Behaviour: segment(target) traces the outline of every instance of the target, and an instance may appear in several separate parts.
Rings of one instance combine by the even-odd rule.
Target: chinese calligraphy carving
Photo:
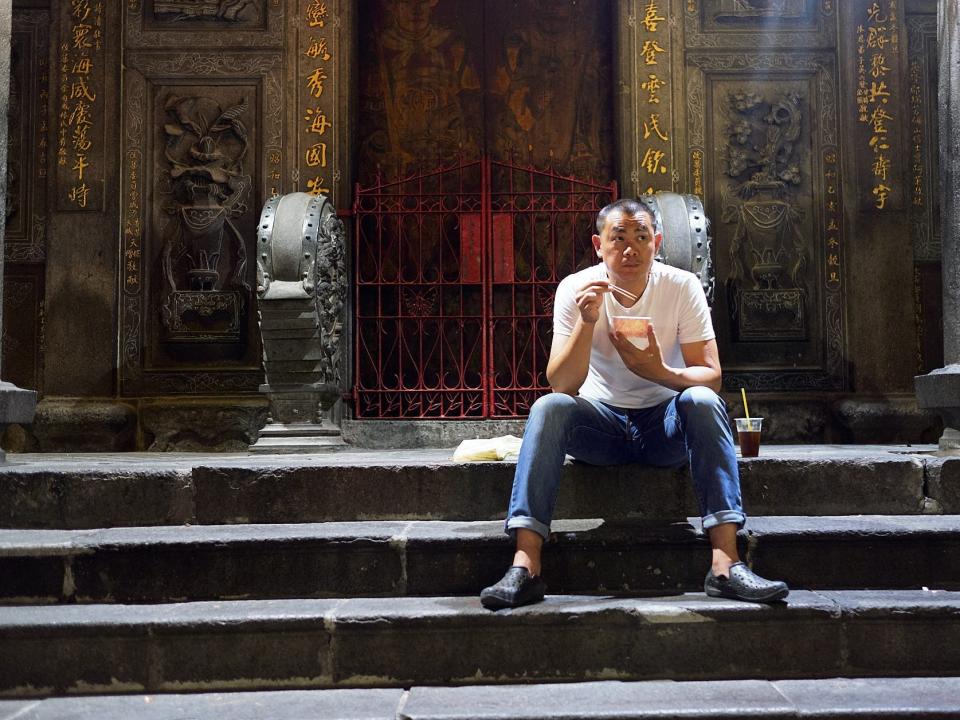
[[[70,0],[63,10],[67,22],[64,26],[59,47],[60,103],[57,149],[58,181],[58,205],[61,209],[84,210],[98,210],[102,202],[103,148],[94,135],[103,132],[103,100],[99,89],[103,76],[104,49],[103,43],[104,7],[102,1],[88,0]]]
[[[894,68],[897,60],[899,40],[896,0],[871,1],[863,6],[864,22],[856,27],[857,109],[859,122],[867,127],[867,142],[870,158],[865,164],[870,176],[870,188],[863,201],[877,210],[887,209],[896,190],[892,172],[893,148],[896,144],[892,136],[896,121],[897,105],[894,90],[897,84]]]
[[[642,93],[637,93],[634,112],[636,119],[637,146],[636,165],[631,177],[636,185],[636,193],[652,193],[658,190],[671,190],[675,179],[672,172],[671,118],[669,49],[669,3],[652,0],[642,0],[635,30],[637,60],[642,74],[636,79]]]
[[[336,76],[336,54],[337,38],[333,12],[335,3],[310,0],[303,4],[300,22],[303,30],[298,59],[302,84],[299,92],[300,102],[300,124],[298,132],[299,155],[298,166],[295,170],[295,183],[304,178],[304,190],[314,195],[333,195],[334,189],[333,157],[335,144],[334,119],[336,99],[328,89]]]

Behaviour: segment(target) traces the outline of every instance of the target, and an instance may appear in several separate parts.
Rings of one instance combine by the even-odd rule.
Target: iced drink
[[[757,457],[759,453],[761,437],[761,427],[763,418],[737,418],[736,422],[738,438],[742,457]]]

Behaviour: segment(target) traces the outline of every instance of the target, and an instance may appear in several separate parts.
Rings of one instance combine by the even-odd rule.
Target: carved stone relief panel
[[[13,16],[11,40],[11,68],[8,125],[8,150],[5,219],[5,241],[4,254],[7,262],[43,262],[46,250],[46,212],[48,157],[49,59],[48,31],[50,22],[49,12],[37,10],[18,10]]]
[[[265,199],[264,172],[269,148],[281,145],[282,128],[281,57],[277,54],[176,54],[128,55],[125,117],[124,246],[121,380],[124,394],[222,392],[256,389],[262,378],[253,291],[255,264],[252,260],[259,209]]]
[[[686,47],[714,48],[723,47],[735,48],[832,47],[836,45],[835,13],[838,0],[676,0],[683,6]]]
[[[702,157],[706,208],[714,222],[718,288],[714,316],[728,386],[759,390],[842,389],[844,381],[842,314],[840,207],[838,173],[836,68],[833,55],[713,54],[695,53],[688,55],[688,121],[691,157]]]
[[[216,48],[241,47],[249,46],[259,48],[279,46],[283,44],[284,1],[280,0],[128,0],[125,11],[126,39],[127,47],[161,49],[175,47],[210,50]]]

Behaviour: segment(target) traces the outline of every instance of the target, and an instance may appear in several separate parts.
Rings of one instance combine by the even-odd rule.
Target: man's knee
[[[566,415],[574,411],[577,407],[577,402],[575,398],[564,393],[549,393],[537,399],[531,408],[530,413],[531,417],[535,414],[547,416]]]
[[[710,388],[702,386],[695,386],[683,390],[678,398],[677,403],[681,412],[688,420],[699,419],[720,419],[726,417],[726,406],[722,398]]]
[[[528,428],[538,425],[542,427],[564,428],[574,416],[578,408],[578,403],[577,399],[569,395],[561,393],[550,393],[539,398],[531,408],[527,423]]]

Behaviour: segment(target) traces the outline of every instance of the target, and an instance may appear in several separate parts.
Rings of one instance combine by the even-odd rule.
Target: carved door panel
[[[42,390],[44,281],[46,254],[46,226],[47,202],[49,78],[48,66],[50,13],[46,10],[17,8],[12,15],[10,97],[9,103],[4,251],[3,316],[3,351],[2,378],[24,388]]]
[[[122,247],[120,317],[120,390],[123,395],[209,394],[255,392],[263,377],[256,311],[254,247],[259,210],[277,183],[267,172],[276,168],[270,159],[283,146],[287,115],[284,81],[285,14],[293,4],[260,0],[173,2],[165,0],[134,0],[123,4],[125,54],[121,199]]]
[[[674,56],[674,78],[681,78],[685,90],[683,124],[675,128],[687,157],[685,172],[695,192],[703,192],[705,208],[713,222],[717,291],[713,312],[727,388],[770,391],[843,389],[847,384],[841,262],[843,257],[843,205],[840,156],[839,88],[836,9],[832,0],[777,0],[771,3],[742,0],[706,0],[697,3],[674,2],[673,11],[683,15],[685,56]]]

